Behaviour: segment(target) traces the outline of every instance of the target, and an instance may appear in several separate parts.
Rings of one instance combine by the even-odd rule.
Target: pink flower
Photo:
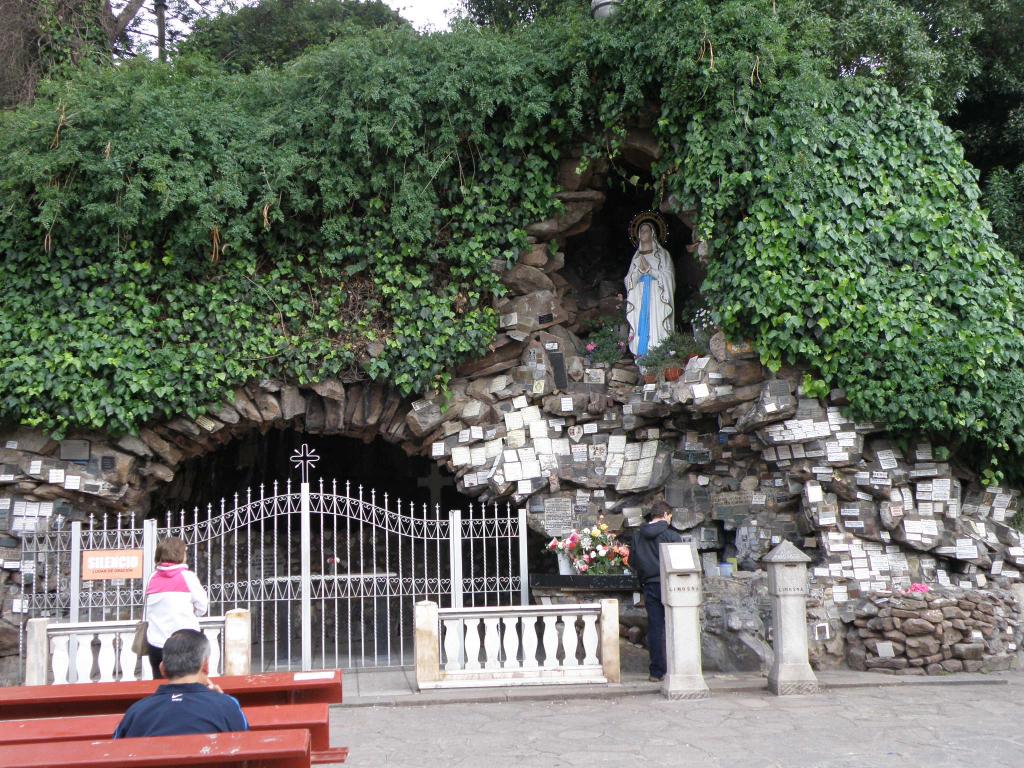
[[[588,564],[585,562],[579,562],[578,564],[578,568],[581,573],[585,572],[590,569],[589,568]]]
[[[585,348],[587,352],[591,353],[595,351],[597,347],[596,343],[591,342],[587,344]]]

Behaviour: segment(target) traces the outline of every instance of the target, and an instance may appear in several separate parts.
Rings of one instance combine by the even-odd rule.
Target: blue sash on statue
[[[653,277],[649,274],[645,274],[639,279],[643,289],[637,331],[637,357],[641,357],[647,354],[650,337],[650,313],[651,287],[654,281]]]

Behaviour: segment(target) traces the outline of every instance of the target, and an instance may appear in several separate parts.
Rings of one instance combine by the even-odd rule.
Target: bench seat
[[[329,734],[329,704],[298,704],[242,708],[252,731],[303,729],[311,734],[311,760],[313,764],[346,762],[348,748],[331,748]],[[119,713],[66,718],[45,718],[5,722],[0,731],[0,746],[28,743],[97,740],[110,739],[122,717]]]
[[[305,730],[266,730],[204,735],[172,736],[114,740],[69,741],[48,743],[32,743],[0,746],[0,765],[22,768],[156,768],[162,766],[217,766],[221,768],[306,768],[310,765],[310,733]]]
[[[123,714],[131,704],[153,693],[163,680],[104,683],[90,683],[0,688],[0,720],[104,714]],[[334,704],[342,702],[342,679],[340,670],[322,672],[272,673],[214,678],[216,682],[227,693],[237,698],[243,707],[312,703]]]

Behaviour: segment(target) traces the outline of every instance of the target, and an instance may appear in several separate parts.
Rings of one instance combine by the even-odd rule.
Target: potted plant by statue
[[[698,356],[704,352],[699,345],[690,335],[677,330],[670,334],[638,361],[644,372],[646,381],[648,377],[658,378],[663,377],[665,381],[674,381],[679,378],[689,359]]]
[[[609,366],[617,362],[624,356],[627,346],[624,333],[624,326],[621,318],[606,317],[592,326],[587,336],[584,348],[590,363],[599,366]]]

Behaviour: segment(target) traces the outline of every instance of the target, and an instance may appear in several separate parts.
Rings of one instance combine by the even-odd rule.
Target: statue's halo
[[[629,227],[629,237],[634,246],[637,246],[639,242],[639,229],[642,224],[646,223],[650,223],[655,227],[657,240],[663,245],[667,243],[668,235],[668,229],[665,220],[657,213],[653,211],[644,211],[637,214],[631,221]]]

